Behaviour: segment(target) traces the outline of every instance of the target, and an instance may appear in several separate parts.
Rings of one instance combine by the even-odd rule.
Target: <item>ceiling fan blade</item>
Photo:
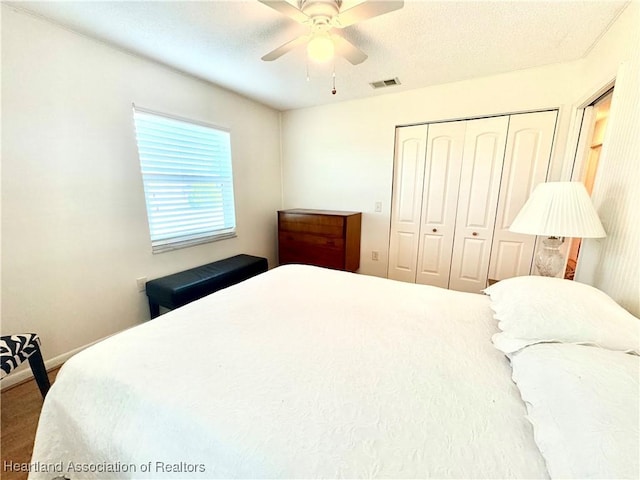
[[[404,6],[404,0],[372,1],[370,0],[357,5],[340,13],[334,17],[333,22],[334,26],[338,28],[344,28],[359,22],[381,15],[400,9]]]
[[[310,38],[310,35],[304,35],[295,39],[284,44],[260,58],[264,61],[272,61],[277,59],[283,55],[294,49],[300,45],[307,43]]]
[[[330,36],[334,42],[335,50],[336,54],[340,55],[349,61],[352,65],[357,65],[365,61],[368,57],[367,55],[351,43],[339,35],[334,34]]]
[[[259,2],[264,4],[272,8],[282,14],[300,23],[303,23],[309,20],[309,17],[300,10],[291,4],[284,0],[258,0]]]

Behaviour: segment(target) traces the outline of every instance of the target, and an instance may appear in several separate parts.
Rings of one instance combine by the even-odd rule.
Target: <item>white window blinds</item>
[[[230,133],[214,127],[166,116],[134,107],[134,118],[138,149],[144,188],[153,253],[235,236],[235,218],[230,140]]]

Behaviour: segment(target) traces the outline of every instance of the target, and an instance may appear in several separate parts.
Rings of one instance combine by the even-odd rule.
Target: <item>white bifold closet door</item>
[[[462,291],[479,292],[486,286],[493,232],[509,122],[508,116],[467,121],[462,168],[461,171],[454,239],[449,288]]]
[[[458,192],[463,155],[466,126],[467,121],[457,121],[428,125],[425,172],[422,197],[420,229],[417,263],[415,282],[448,288],[454,234]]]
[[[536,236],[512,233],[508,229],[535,187],[547,179],[557,116],[557,110],[531,113],[511,115],[509,128],[494,231],[488,278],[498,280],[531,273],[536,241]]]
[[[394,168],[394,188],[391,212],[391,229],[388,274],[388,278],[415,283],[415,270],[418,247],[423,188],[426,144],[427,140],[427,125],[396,128]]]
[[[426,284],[476,293],[486,287],[488,278],[500,279],[530,273],[536,237],[510,233],[508,227],[536,185],[546,179],[555,128],[557,111],[548,111],[459,121],[446,122],[397,128],[396,136],[388,277],[393,279]]]

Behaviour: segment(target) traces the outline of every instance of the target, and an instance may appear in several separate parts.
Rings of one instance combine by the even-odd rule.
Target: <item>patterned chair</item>
[[[0,337],[0,379],[5,377],[26,360],[28,360],[37,384],[43,397],[45,397],[50,387],[50,383],[40,349],[40,340],[37,334],[33,333],[28,333]]]

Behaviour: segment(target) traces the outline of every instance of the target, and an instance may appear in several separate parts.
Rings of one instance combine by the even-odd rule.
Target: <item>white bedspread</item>
[[[492,346],[490,338],[497,330],[487,297],[306,266],[279,267],[110,338],[74,356],[64,365],[43,406],[29,478],[50,480],[55,474],[35,471],[60,468],[71,478],[310,478],[548,478],[544,462],[534,442],[532,430],[506,358]]]

